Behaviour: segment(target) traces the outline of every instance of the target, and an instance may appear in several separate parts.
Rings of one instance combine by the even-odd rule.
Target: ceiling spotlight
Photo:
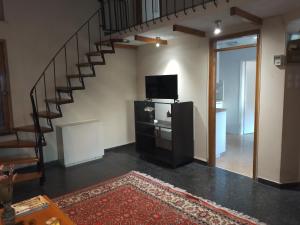
[[[161,41],[160,37],[156,37],[156,47],[159,48],[160,47],[160,43]]]
[[[222,31],[221,26],[222,21],[220,20],[216,20],[215,22],[215,26],[214,33],[215,35],[219,35]]]

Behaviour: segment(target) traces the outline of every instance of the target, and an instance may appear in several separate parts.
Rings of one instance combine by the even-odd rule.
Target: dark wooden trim
[[[203,31],[196,29],[184,26],[174,24],[173,27],[173,31],[176,31],[185,33],[193,35],[200,37],[206,37],[206,33]]]
[[[209,131],[209,163],[208,161],[209,166],[215,166],[216,162],[215,145],[216,135],[215,131],[216,123],[216,95],[215,91],[216,87],[216,71],[215,67],[216,61],[216,45],[217,41],[257,34],[258,36],[256,47],[257,49],[256,68],[256,86],[255,101],[256,99],[255,106],[255,126],[254,137],[253,160],[253,178],[257,180],[257,157],[258,145],[259,121],[260,87],[260,79],[261,49],[260,50],[261,43],[260,34],[260,30],[251,30],[253,31],[248,31],[232,34],[227,35],[222,37],[214,38],[213,37],[210,41],[209,70]]]
[[[215,49],[216,52],[229,51],[242,49],[249,48],[253,48],[258,46],[255,44],[249,44],[247,45],[243,45],[231,47],[218,49]]]
[[[216,146],[215,144],[216,134],[216,91],[215,93],[216,87],[216,73],[215,69],[216,65],[216,52],[214,51],[216,47],[216,41],[212,40],[210,40],[209,61],[209,100],[208,98],[209,106],[209,158],[208,165],[211,166],[215,166],[216,162],[216,154],[215,150]]]
[[[131,143],[125,144],[123,145],[110,148],[103,150],[106,152],[113,151],[114,150],[118,150],[119,148],[133,146],[135,145],[135,142],[133,142]]]
[[[136,49],[139,47],[135,45],[125,44],[121,44],[115,43],[114,46],[114,48],[118,48],[129,49]]]
[[[261,25],[263,24],[263,22],[262,18],[259,17],[248,12],[237,7],[232,7],[230,10],[230,15],[233,16],[238,16],[246,19],[256,24]]]
[[[300,186],[300,182],[288,183],[278,183],[271,181],[261,178],[259,178],[256,180],[260,183],[271,186],[276,188],[283,189],[290,189],[299,188]]]
[[[194,158],[194,162],[195,162],[204,166],[208,166],[208,162]]]
[[[5,110],[5,118],[7,118],[5,130],[0,130],[0,135],[4,135],[12,133],[13,123],[13,116],[12,107],[11,94],[10,81],[9,77],[8,60],[7,47],[6,42],[4,39],[0,39],[0,44],[4,45],[3,46],[4,56],[5,82],[6,90],[8,93],[6,100],[8,102],[4,103],[8,106]]]
[[[155,43],[157,42],[156,38],[151,38],[143,36],[137,35],[135,35],[135,40],[138,41],[139,41],[147,43]],[[168,43],[168,41],[166,40],[160,39],[160,44],[163,45],[167,45]]]
[[[17,171],[14,171],[18,173],[23,172],[29,172],[36,171],[36,165],[30,165],[22,167],[21,167],[15,170]],[[44,163],[44,165],[46,169],[54,166],[62,166],[62,165],[59,160],[55,160],[53,161],[52,161]]]

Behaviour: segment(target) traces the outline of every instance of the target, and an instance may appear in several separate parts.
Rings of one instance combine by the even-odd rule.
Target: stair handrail
[[[30,91],[30,96],[32,107],[32,116],[35,130],[35,139],[37,146],[37,151],[39,151],[39,156],[43,158],[42,150],[43,142],[45,142],[44,134],[42,132],[39,120],[38,113],[39,111],[38,104],[37,87],[43,79],[44,83],[44,96],[47,100],[47,94],[46,73],[47,71],[53,63],[54,69],[54,87],[55,99],[57,100],[56,84],[55,63],[56,58],[61,54],[64,49],[65,53],[65,59],[66,73],[68,69],[67,60],[67,47],[70,42],[75,38],[77,43],[77,54],[78,64],[80,59],[79,52],[78,39],[78,35],[84,28],[88,27],[89,43],[89,51],[91,51],[91,44],[90,23],[97,15],[100,42],[102,39],[102,35],[101,31],[103,16],[103,7],[101,6],[70,36],[58,50],[54,55],[46,66],[43,71],[34,84]],[[46,105],[47,111],[49,110]]]
[[[34,90],[38,83],[42,78],[54,59],[59,55],[59,54],[66,46],[76,35],[77,34],[87,25],[89,21],[94,18],[94,16],[100,12],[101,10],[101,8],[98,8],[96,12],[92,14],[93,15],[89,17],[89,19],[84,22],[65,42],[62,46],[54,55],[51,59],[50,61],[45,68],[40,76],[35,83],[30,92],[30,95],[32,95],[34,91]]]

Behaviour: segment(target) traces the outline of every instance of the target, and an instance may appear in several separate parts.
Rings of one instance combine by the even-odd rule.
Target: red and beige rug
[[[257,220],[225,208],[218,206],[214,203],[209,201],[192,195],[180,189],[174,187],[150,176],[134,171],[124,175],[85,189],[61,197],[55,200],[59,207],[78,225],[101,225],[105,224],[132,225],[153,225],[157,224],[166,225],[173,225],[177,224],[188,225],[198,224],[205,225],[256,225],[261,224]]]

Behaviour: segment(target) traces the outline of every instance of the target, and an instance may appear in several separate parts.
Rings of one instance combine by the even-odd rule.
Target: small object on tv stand
[[[193,108],[193,102],[165,103],[142,101],[134,101],[135,119],[136,147],[137,152],[139,152],[142,158],[148,159],[152,161],[161,162],[174,168],[192,162],[194,159],[194,147]],[[146,106],[155,109],[150,113],[144,110]],[[160,112],[161,109],[164,109],[169,106],[172,110],[167,113],[168,109],[164,112]],[[161,116],[165,116],[165,120],[161,120]],[[172,117],[166,117],[166,114],[170,115]]]
[[[172,117],[172,115],[170,111],[168,109],[167,116],[168,118]]]

